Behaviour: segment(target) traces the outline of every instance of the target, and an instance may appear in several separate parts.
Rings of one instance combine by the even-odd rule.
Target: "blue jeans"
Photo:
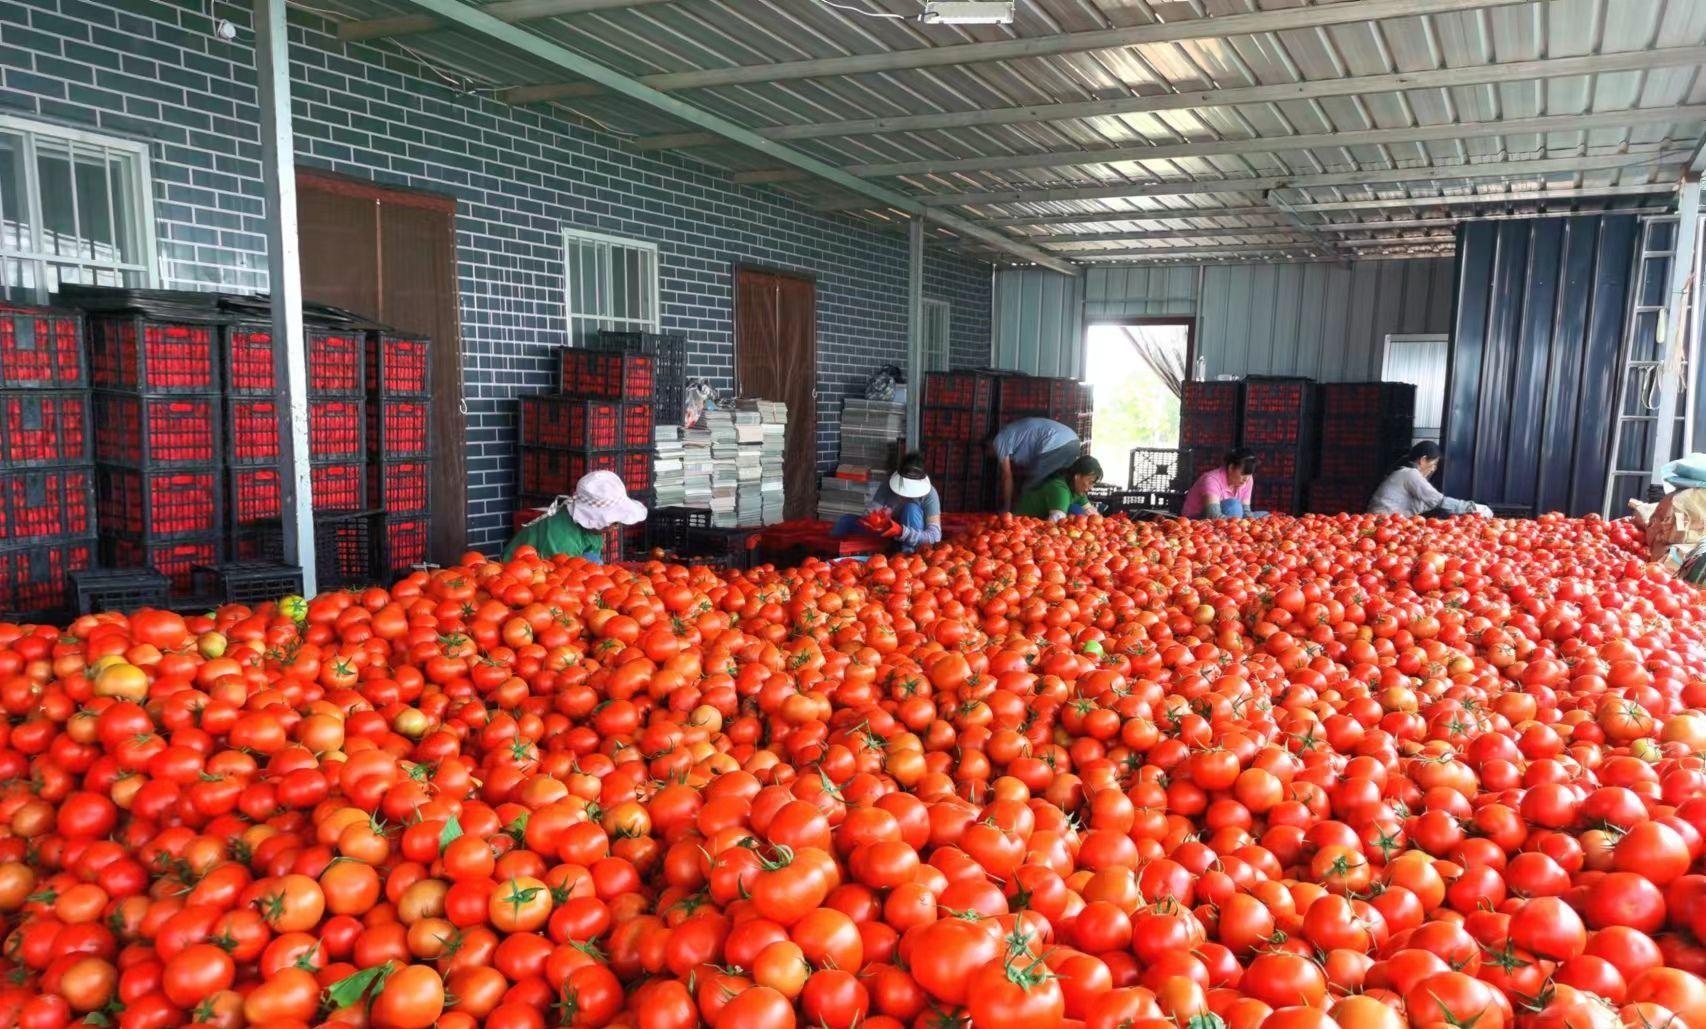
[[[892,520],[903,527],[920,533],[926,524],[921,505],[914,502],[906,502],[890,512]],[[869,536],[875,535],[861,523],[861,517],[849,514],[844,514],[838,518],[831,530],[832,537],[843,537],[857,534]],[[902,547],[909,552],[911,547]]]

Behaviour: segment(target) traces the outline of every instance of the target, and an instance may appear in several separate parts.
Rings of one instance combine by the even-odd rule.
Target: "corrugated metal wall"
[[[1444,432],[1446,493],[1488,504],[1518,505],[1582,515],[1599,511],[1604,492],[1617,374],[1639,224],[1635,216],[1583,216],[1465,223],[1459,227],[1457,297]]]
[[[1083,336],[1084,278],[1038,269],[1005,269],[997,272],[994,291],[995,321],[992,367],[1046,376],[1079,377],[1083,369]]]
[[[1444,259],[1327,264],[1092,267],[1077,280],[1046,271],[1010,270],[997,273],[994,366],[1048,375],[1076,375],[1082,366],[1082,324],[1145,317],[1196,317],[1196,352],[1205,359],[1208,375],[1303,375],[1327,381],[1379,379],[1386,334],[1448,332],[1451,318],[1452,261]]]

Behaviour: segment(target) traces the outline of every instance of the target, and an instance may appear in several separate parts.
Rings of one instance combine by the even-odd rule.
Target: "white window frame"
[[[4,250],[4,241],[0,238],[0,259],[34,264],[37,300],[45,303],[49,297],[47,268],[51,265],[94,268],[140,275],[143,287],[155,287],[158,282],[158,263],[149,150],[146,143],[9,115],[0,114],[0,130],[22,138],[21,158],[26,185],[26,204],[31,230],[30,250]],[[65,144],[74,152],[97,152],[104,157],[116,154],[130,158],[132,195],[128,215],[129,229],[140,251],[137,262],[113,262],[47,253],[41,236],[45,232],[36,144],[44,137]],[[109,219],[116,230],[119,224],[117,209],[109,193]],[[0,182],[0,189],[10,188],[12,184]]]
[[[562,231],[563,242],[564,294],[568,345],[575,346],[583,336],[581,326],[586,326],[585,336],[590,337],[601,329],[653,332],[660,331],[661,307],[658,247],[656,243],[565,226]],[[609,282],[612,255],[617,251],[635,251],[646,255],[650,272],[642,278],[642,306],[650,315],[645,317],[618,317],[599,311],[577,311],[575,307],[577,262],[570,257],[572,249],[588,244],[598,248],[602,281],[595,290],[603,301]]]
[[[944,372],[950,370],[952,358],[952,307],[949,301],[936,298],[925,298],[923,302],[926,327],[933,324],[935,314],[939,312],[942,331],[939,341],[926,338],[926,348],[923,357],[925,372]],[[929,345],[933,342],[939,342],[940,348],[935,350]]]

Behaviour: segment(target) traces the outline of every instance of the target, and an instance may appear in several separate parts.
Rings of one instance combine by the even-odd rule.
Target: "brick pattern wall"
[[[395,186],[455,195],[467,411],[469,543],[490,550],[506,539],[515,484],[515,395],[551,387],[555,349],[565,341],[561,229],[568,225],[659,244],[663,328],[690,336],[690,373],[732,388],[732,267],[745,262],[811,274],[818,284],[819,462],[834,462],[839,404],[878,364],[905,364],[907,241],[805,210],[775,193],[734,186],[707,167],[676,155],[636,156],[612,138],[540,112],[450,90],[407,54],[383,44],[342,44],[324,19],[292,9],[292,77],[299,163]],[[264,220],[249,5],[219,2],[214,12],[240,26],[234,44],[213,37],[206,0],[10,0],[0,6],[0,110],[149,142],[161,281],[166,288],[266,289]],[[990,334],[989,266],[932,250],[927,261],[927,293],[951,301],[954,365],[987,365]]]

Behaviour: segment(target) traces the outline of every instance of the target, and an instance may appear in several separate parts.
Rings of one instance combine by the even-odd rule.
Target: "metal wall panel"
[[[1432,337],[1395,334],[1386,347],[1381,380],[1391,382],[1407,382],[1417,386],[1413,439],[1439,442],[1443,415],[1450,344],[1448,334],[1438,334]]]
[[[1004,269],[997,272],[994,285],[995,323],[992,367],[1046,376],[1078,377],[1083,369],[1084,278],[1038,269]]]
[[[1089,267],[1084,271],[1086,319],[1091,323],[1137,317],[1177,317],[1194,315],[1197,307],[1197,292],[1202,269],[1197,266],[1114,265]]]
[[[1446,493],[1489,504],[1527,506],[1582,515],[1600,510],[1607,465],[1610,422],[1638,228],[1636,216],[1592,216],[1464,223],[1458,230],[1459,259],[1444,434]]]

